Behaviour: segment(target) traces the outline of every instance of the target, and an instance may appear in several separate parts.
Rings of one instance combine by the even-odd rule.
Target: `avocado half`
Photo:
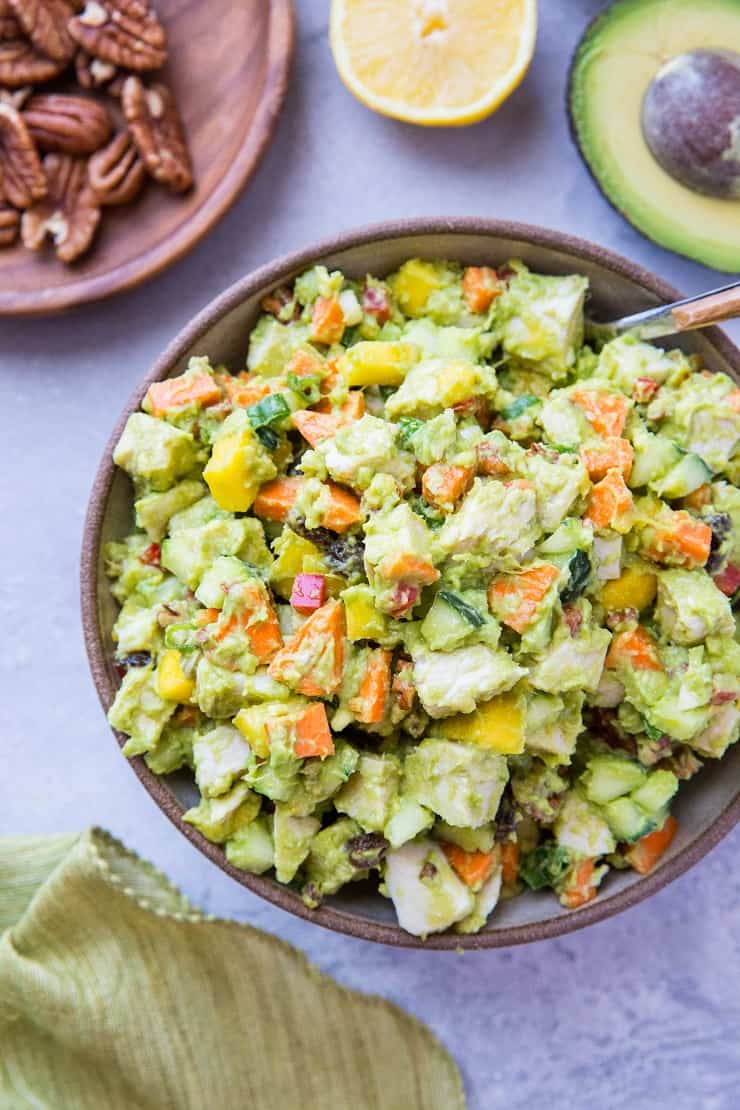
[[[688,187],[661,166],[646,142],[642,128],[643,104],[655,78],[670,61],[695,50],[740,51],[740,0],[618,0],[590,25],[574,53],[569,80],[569,109],[572,133],[584,160],[604,195],[637,229],[660,245],[722,271],[740,272],[740,200],[715,198]],[[697,121],[704,134],[716,116],[708,99],[707,119]],[[727,158],[738,152],[733,143]]]

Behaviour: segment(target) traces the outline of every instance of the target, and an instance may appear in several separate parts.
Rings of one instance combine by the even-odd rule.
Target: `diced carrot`
[[[616,634],[613,638],[606,656],[605,663],[606,668],[615,668],[625,662],[635,670],[645,670],[662,671],[663,669],[655,639],[642,625],[635,628],[623,631]]]
[[[300,349],[294,352],[285,367],[285,372],[286,378],[289,373],[295,374],[297,378],[305,377],[316,374],[321,375],[323,366],[322,361],[316,356],[304,350]]]
[[[330,346],[341,341],[345,327],[344,314],[338,300],[334,298],[318,297],[314,305],[312,313],[311,334],[313,339]]]
[[[462,283],[464,299],[469,311],[478,314],[486,312],[493,301],[503,292],[504,286],[499,280],[495,270],[488,267],[468,267],[464,272]]]
[[[291,510],[304,480],[299,477],[284,477],[272,480],[261,487],[253,504],[254,513],[263,519],[284,522]],[[361,508],[359,499],[338,485],[330,482],[324,484],[324,489],[328,490],[327,503],[322,521],[323,526],[339,533],[346,531],[361,520]]]
[[[294,744],[294,753],[298,758],[313,757],[324,757],[334,754],[335,750],[324,703],[314,703],[305,710],[298,718],[296,724],[296,738]]]
[[[419,585],[430,585],[439,579],[440,573],[433,565],[425,560],[407,553],[401,553],[385,557],[381,565],[383,575],[391,581],[402,581],[408,584]]]
[[[185,375],[159,382],[152,383],[147,392],[146,400],[149,409],[154,416],[160,417],[177,408],[192,404],[206,406],[221,401],[221,390],[217,382],[208,374],[190,376]]]
[[[646,530],[649,538],[643,549],[645,554],[654,561],[664,563],[676,563],[691,567],[704,565],[710,555],[712,534],[710,527],[683,510],[669,511],[665,523],[660,520]]]
[[[595,431],[604,436],[620,437],[623,430],[629,409],[629,402],[622,394],[613,394],[597,390],[577,390],[571,396],[571,400],[583,409],[588,419]]]
[[[139,557],[139,560],[146,565],[160,566],[161,550],[159,543],[152,543],[145,549]]]
[[[709,484],[705,483],[682,498],[682,504],[685,508],[697,511],[705,507],[711,503],[712,499],[712,490]]]
[[[568,909],[575,909],[593,900],[596,895],[596,888],[591,882],[594,870],[595,860],[590,858],[577,863],[569,877],[567,884],[560,894],[560,903]]]
[[[621,472],[616,469],[609,469],[602,480],[595,485],[591,492],[589,503],[584,519],[591,521],[595,528],[602,529],[613,526],[632,509],[633,501],[631,492],[626,485]]]
[[[649,873],[674,839],[678,825],[675,817],[669,815],[660,829],[654,831],[639,839],[626,853],[625,857],[632,867],[641,874]]]
[[[340,428],[342,421],[338,413],[327,413],[305,410],[300,410],[293,413],[292,419],[293,424],[307,442],[313,447],[317,446],[322,441],[334,436]]]
[[[283,310],[294,301],[294,294],[292,288],[284,286],[280,286],[270,294],[263,298],[260,306],[264,312],[279,316]]]
[[[496,853],[476,851],[470,852],[466,851],[458,845],[442,841],[442,849],[450,864],[458,875],[467,886],[479,888],[489,877],[493,869]]]
[[[409,659],[403,658],[398,660],[392,683],[392,690],[400,710],[407,711],[412,708],[416,692],[416,688],[413,679],[413,662]]]
[[[483,429],[490,427],[491,419],[491,413],[490,404],[487,398],[478,396],[472,397],[453,405],[452,410],[461,416],[474,418]]]
[[[329,482],[324,485],[329,491],[327,505],[324,511],[322,523],[327,528],[338,533],[342,533],[361,521],[362,517],[360,500],[353,494],[339,486]]]
[[[360,390],[351,390],[348,395],[347,400],[339,409],[343,424],[349,424],[362,418],[365,412],[365,400],[364,393]]]
[[[320,391],[322,395],[326,396],[334,391],[343,379],[339,367],[339,358],[328,359],[325,365],[325,375],[320,386]]]
[[[337,409],[333,409],[328,401],[319,402],[313,410],[298,410],[293,415],[294,425],[311,446],[315,446],[323,440],[334,436],[339,429],[360,419],[364,414],[365,405],[364,396],[361,391],[351,391],[346,402]]]
[[[727,395],[727,400],[731,408],[736,412],[740,412],[740,388],[736,388]]]
[[[294,578],[290,601],[291,605],[297,612],[309,614],[321,607],[326,599],[326,578],[323,574],[301,573]]]
[[[438,463],[434,463],[426,468],[422,481],[422,491],[427,502],[443,510],[452,511],[457,503],[469,490],[473,482],[474,472],[473,468]]]
[[[235,587],[239,603],[237,612],[225,617],[221,614],[221,619],[213,635],[218,642],[237,629],[244,632],[249,642],[251,651],[261,662],[265,663],[272,659],[282,646],[283,642],[276,614],[264,585],[247,583]]]
[[[498,618],[519,633],[523,633],[535,617],[538,607],[553,583],[559,576],[560,570],[547,562],[539,566],[515,575],[509,575],[498,577],[491,582],[488,592],[489,605]]]
[[[506,841],[501,846],[502,880],[503,884],[507,886],[513,886],[517,881],[519,872],[520,852],[518,843],[510,841]]]
[[[377,724],[383,720],[390,690],[390,666],[392,655],[390,651],[379,648],[371,652],[365,672],[362,678],[357,696],[348,701],[349,709],[360,722],[366,724]]]
[[[626,439],[614,436],[606,436],[603,446],[593,447],[583,447],[580,451],[580,458],[592,480],[604,479],[609,469],[617,469],[626,479],[631,471],[634,454],[632,444]]]
[[[476,451],[477,457],[477,470],[479,474],[489,476],[501,476],[509,473],[509,467],[501,458],[499,450],[491,443],[484,440],[478,444]]]
[[[256,515],[268,520],[284,522],[290,512],[303,482],[300,477],[281,477],[268,482],[261,486],[253,505],[253,510]]]
[[[217,373],[216,377],[232,407],[247,407],[258,402],[270,392],[270,388],[264,381],[258,380],[245,370],[236,375],[225,373]]]
[[[345,402],[339,408],[333,405],[328,397],[324,397],[312,407],[313,412],[338,415],[342,417],[342,424],[346,425],[362,418],[365,412],[365,402],[364,393],[359,389],[350,391]]]
[[[198,611],[195,618],[196,623],[199,627],[203,627],[218,620],[221,614],[219,609],[213,608],[205,608]]]
[[[713,576],[715,584],[725,595],[732,598],[740,587],[740,566],[734,564],[730,564],[719,573]]]
[[[301,627],[276,655],[269,666],[269,673],[272,678],[309,697],[331,697],[341,685],[344,660],[344,646],[345,632],[343,603],[332,599],[309,617]]]

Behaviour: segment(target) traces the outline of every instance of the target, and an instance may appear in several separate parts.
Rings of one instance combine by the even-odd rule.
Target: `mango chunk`
[[[295,718],[298,713],[305,709],[307,703],[301,699],[293,699],[283,704],[271,703],[251,706],[241,709],[232,721],[258,758],[268,758],[270,754],[270,746],[267,728],[268,723],[289,722]]]
[[[628,608],[636,608],[641,612],[649,607],[655,599],[657,588],[657,576],[652,572],[636,567],[627,567],[619,578],[605,583],[601,592],[601,602],[606,610],[618,610]]]
[[[446,738],[474,744],[480,748],[503,755],[516,755],[524,752],[525,722],[524,709],[520,693],[514,689],[478,706],[471,714],[458,714],[441,722],[441,728]]]
[[[405,342],[366,341],[355,344],[339,359],[338,369],[348,387],[383,386],[399,386],[408,372],[421,356],[421,350],[416,344]]]
[[[373,591],[367,586],[360,585],[349,588],[342,593],[345,609],[346,630],[348,639],[352,641],[368,639],[377,639],[383,636],[387,629],[387,620],[384,614],[375,607]]]
[[[164,652],[160,658],[157,674],[157,689],[160,697],[166,700],[182,703],[186,703],[191,700],[195,687],[195,680],[189,677],[184,673],[181,662],[181,653],[175,649],[171,649]]]
[[[264,458],[254,432],[249,425],[221,434],[213,446],[211,456],[202,474],[214,499],[221,508],[233,512],[245,512],[251,508],[261,484],[275,475],[276,470],[271,460]]]
[[[403,312],[409,316],[416,316],[421,314],[426,306],[430,294],[440,286],[440,278],[433,264],[419,259],[412,259],[403,264],[400,268],[393,284],[393,290]]]

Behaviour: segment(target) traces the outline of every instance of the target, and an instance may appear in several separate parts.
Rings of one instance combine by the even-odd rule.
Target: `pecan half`
[[[50,93],[35,95],[24,110],[23,116],[31,136],[42,151],[58,151],[75,155],[89,154],[99,149],[109,138],[112,128],[110,117],[103,103],[85,97],[65,94]]]
[[[68,29],[69,20],[75,13],[77,5],[71,0],[9,0],[10,6],[23,29],[37,50],[55,61],[66,63],[72,58],[76,48],[75,43]]]
[[[21,114],[10,104],[0,102],[0,176],[2,180],[2,191],[6,199],[17,208],[27,208],[46,193],[46,182],[37,151]]]
[[[82,12],[69,21],[69,33],[89,54],[118,66],[139,71],[146,71],[162,67],[167,59],[167,43],[165,30],[146,0],[88,0]]]
[[[181,120],[172,92],[165,86],[159,83],[148,87],[136,76],[129,76],[124,83],[122,91],[122,107],[134,140],[148,171],[154,179],[176,192],[186,191],[192,183],[192,167]]]
[[[39,251],[48,235],[54,240],[57,257],[64,262],[72,262],[87,250],[91,243],[100,219],[100,209],[95,195],[88,182],[86,159],[58,153],[50,153],[44,159],[43,165],[48,183],[48,195],[22,214],[21,233],[24,246]]]
[[[111,206],[129,203],[137,196],[143,184],[146,171],[128,130],[117,133],[110,142],[90,159],[88,170],[89,182],[102,206]]]
[[[8,88],[19,88],[26,85],[43,83],[56,77],[65,67],[65,63],[50,58],[37,49],[24,35],[18,23],[14,19],[0,20],[0,84]]]
[[[0,87],[0,102],[8,104],[20,111],[29,98],[32,96],[34,91],[32,86],[28,85],[12,90],[8,90]]]
[[[91,56],[86,51],[79,49],[75,56],[75,71],[78,82],[82,88],[87,89],[103,88],[117,76],[118,70],[114,64]]]
[[[0,248],[13,245],[17,237],[20,224],[20,213],[14,208],[0,201]]]

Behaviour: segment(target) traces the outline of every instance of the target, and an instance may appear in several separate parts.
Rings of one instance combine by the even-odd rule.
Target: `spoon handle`
[[[740,315],[740,282],[733,286],[675,305],[672,310],[672,314],[677,324],[677,330],[684,331],[725,321]]]

